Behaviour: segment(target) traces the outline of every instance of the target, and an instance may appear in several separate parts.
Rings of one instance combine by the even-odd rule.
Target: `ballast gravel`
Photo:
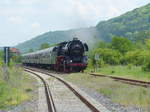
[[[81,90],[85,92],[97,101],[109,109],[110,111],[115,112],[147,112],[147,111],[141,108],[133,106],[130,106],[126,107],[120,104],[112,102],[111,99],[105,96],[104,95],[97,92],[93,89],[87,88],[80,85],[77,85]]]

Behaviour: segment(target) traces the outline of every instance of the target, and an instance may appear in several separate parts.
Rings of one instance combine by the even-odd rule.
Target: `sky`
[[[118,16],[126,12],[147,4],[150,3],[150,0],[1,0],[0,3],[0,47],[5,46],[14,46],[41,34],[49,31],[64,30],[80,28],[95,26],[99,22],[103,20],[107,20],[114,17]]]

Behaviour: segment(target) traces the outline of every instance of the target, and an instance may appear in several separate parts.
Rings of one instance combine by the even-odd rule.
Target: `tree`
[[[150,72],[150,62],[147,63],[147,64],[142,67],[143,71],[145,71]]]
[[[112,38],[112,49],[117,50],[121,53],[124,54],[128,51],[132,49],[133,49],[133,47],[132,43],[129,39],[122,37],[118,37],[116,36]]]
[[[47,43],[43,43],[42,45],[41,43],[40,50],[44,49],[49,48],[49,44]]]
[[[133,41],[135,42],[140,41],[143,43],[145,43],[145,39],[148,39],[150,34],[150,31],[148,30],[143,30],[145,31],[141,30],[143,31],[136,31],[133,33],[131,33],[133,34],[128,37]],[[132,38],[133,39],[131,39],[131,38]]]
[[[28,53],[30,53],[34,51],[32,48],[30,49],[29,49]]]
[[[107,43],[103,41],[99,41],[96,43],[96,47],[99,48],[107,48],[108,47],[108,43]]]
[[[150,39],[146,39],[146,40],[145,44],[146,42],[146,46],[149,50],[150,48]]]
[[[150,55],[150,52],[148,50],[144,50],[138,49],[136,50],[127,52],[124,57],[124,58],[126,61],[128,63],[136,65],[143,65],[148,62],[149,62],[150,58],[149,59]]]
[[[120,64],[121,55],[119,51],[110,49],[108,48],[100,48],[96,49],[93,53],[94,53],[93,58],[94,59],[95,54],[99,54],[100,56],[100,60],[103,60],[104,62],[104,63],[113,65]]]

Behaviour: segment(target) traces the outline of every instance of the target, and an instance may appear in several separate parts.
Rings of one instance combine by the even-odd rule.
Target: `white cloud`
[[[4,6],[4,4],[7,5],[11,4],[11,0],[5,0],[2,2],[1,2]]]
[[[16,0],[17,3],[21,5],[31,5],[35,3],[37,3],[41,0]]]
[[[119,9],[116,8],[112,6],[110,6],[109,9],[109,17],[108,15],[109,18],[114,17],[120,15],[120,13]]]
[[[21,16],[13,16],[8,18],[9,22],[16,24],[23,24],[25,22],[25,18],[24,20]]]
[[[41,27],[40,23],[36,22],[35,22],[30,26],[34,29],[39,29]]]
[[[75,28],[84,27],[95,26],[98,22],[102,20],[106,20],[120,15],[128,11],[146,4],[150,2],[149,0],[1,0],[0,3],[0,38],[3,37],[8,38],[8,42],[12,43],[14,40],[17,44],[19,38],[20,42],[33,37],[40,34],[41,32],[45,32],[51,30],[61,30]],[[2,44],[6,41],[1,41],[0,44]],[[8,31],[10,32],[8,35]],[[24,34],[21,33],[24,32]],[[15,25],[15,30],[14,28]],[[11,39],[9,38],[12,37]]]

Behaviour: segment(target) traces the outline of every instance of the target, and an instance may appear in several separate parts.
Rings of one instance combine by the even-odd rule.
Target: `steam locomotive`
[[[82,42],[77,38],[73,38],[73,40],[71,41],[67,41],[60,43],[53,47],[52,47],[42,50],[31,53],[26,54],[22,55],[22,63],[27,66],[33,66],[40,67],[49,68],[56,71],[71,72],[79,72],[84,70],[87,66],[87,59],[86,53],[88,50],[88,46],[87,44]]]

